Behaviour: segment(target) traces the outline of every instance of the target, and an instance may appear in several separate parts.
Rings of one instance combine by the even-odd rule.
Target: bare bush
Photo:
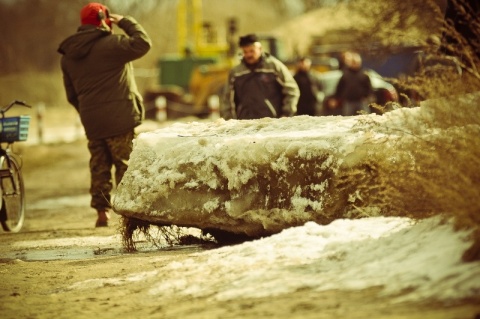
[[[440,34],[434,34],[427,38],[424,45],[424,54],[421,59],[417,73],[402,79],[393,80],[402,91],[416,94],[418,99],[428,99],[469,93],[479,91],[480,87],[480,75],[479,71],[480,61],[480,17],[469,5],[468,0],[451,0],[452,10],[458,13],[454,21],[429,1],[435,13],[434,19],[441,25]],[[469,34],[462,33],[457,25],[468,26]]]

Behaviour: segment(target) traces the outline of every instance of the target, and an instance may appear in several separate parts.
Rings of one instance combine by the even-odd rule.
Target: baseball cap
[[[80,13],[81,21],[81,25],[89,24],[94,25],[98,27],[102,25],[102,18],[110,29],[111,27],[111,22],[109,18],[109,10],[106,6],[99,3],[89,3],[82,8]]]

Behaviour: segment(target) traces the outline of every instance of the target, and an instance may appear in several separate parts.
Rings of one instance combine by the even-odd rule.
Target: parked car
[[[336,110],[332,110],[327,107],[329,100],[333,98],[338,83],[342,75],[342,70],[334,70],[321,73],[318,75],[322,84],[323,89],[318,97],[319,103],[318,103],[320,110],[318,110],[318,115],[341,115],[340,110],[341,104]],[[379,105],[383,106],[388,102],[398,102],[399,97],[397,91],[394,86],[385,80],[376,72],[370,69],[366,69],[365,71],[370,78],[374,94],[374,102]],[[379,112],[376,110],[371,108],[371,112]]]

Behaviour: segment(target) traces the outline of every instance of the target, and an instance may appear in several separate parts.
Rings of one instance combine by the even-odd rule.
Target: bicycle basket
[[[10,117],[0,118],[0,142],[8,142],[23,141],[27,140],[30,121],[30,116],[23,115],[16,117]]]

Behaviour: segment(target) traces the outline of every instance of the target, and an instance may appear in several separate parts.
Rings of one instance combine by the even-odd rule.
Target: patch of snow
[[[396,301],[429,299],[448,300],[478,295],[480,288],[480,262],[462,263],[461,254],[471,243],[467,240],[468,232],[455,231],[451,222],[445,222],[438,216],[416,222],[408,218],[390,217],[374,217],[355,220],[340,219],[324,226],[309,222],[302,226],[287,229],[276,235],[237,245],[191,254],[187,259],[172,262],[153,272],[141,272],[114,279],[97,278],[73,284],[69,289],[82,289],[88,287],[100,287],[105,284],[124,285],[142,281],[142,286],[146,284],[150,295],[180,295],[192,297],[206,297],[217,300],[230,300],[242,298],[259,298],[291,293],[301,289],[310,289],[318,291],[338,290],[359,290],[374,287],[383,287],[381,295],[397,296]]]
[[[472,280],[480,275],[479,263],[461,263],[461,252],[471,244],[465,240],[467,233],[455,232],[449,223],[443,224],[438,217],[416,223],[407,218],[394,218],[377,217],[357,220],[337,220],[325,227],[311,222],[303,226],[287,229],[277,235],[244,244],[196,254],[192,258],[181,263],[173,263],[166,267],[167,274],[149,293],[158,294],[168,291],[197,297],[208,296],[220,300],[263,297],[289,293],[305,288],[321,291],[336,289],[345,290],[358,290],[371,287],[384,286],[383,293],[393,295],[409,288],[415,290],[407,298],[431,298],[446,299],[471,295],[480,289],[480,282]],[[451,289],[437,289],[440,284]]]

